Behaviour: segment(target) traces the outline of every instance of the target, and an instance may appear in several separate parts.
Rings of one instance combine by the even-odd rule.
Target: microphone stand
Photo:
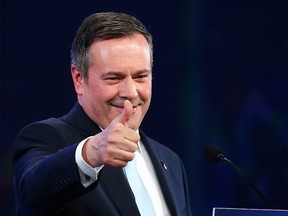
[[[253,189],[255,191],[265,204],[265,205],[267,208],[271,208],[271,204],[270,203],[260,191],[254,184],[250,179],[237,165],[227,158],[222,154],[219,154],[217,157],[217,158],[219,161],[223,161],[227,163],[233,167],[235,169],[236,169],[245,180]]]

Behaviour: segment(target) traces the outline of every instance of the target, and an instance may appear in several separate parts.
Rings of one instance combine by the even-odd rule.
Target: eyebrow
[[[109,72],[102,74],[101,77],[114,76],[122,76],[126,73],[119,71],[109,71]],[[133,76],[136,75],[136,76],[140,74],[147,73],[151,73],[151,70],[149,70],[143,69],[145,70],[140,70],[135,72],[132,74]]]

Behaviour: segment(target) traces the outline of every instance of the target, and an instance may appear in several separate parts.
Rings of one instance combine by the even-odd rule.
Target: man
[[[85,19],[78,30],[71,49],[71,72],[78,101],[68,114],[60,118],[52,118],[31,124],[23,129],[15,139],[15,167],[14,182],[17,210],[17,215],[77,215],[81,216],[90,215],[104,216],[115,215],[191,215],[186,177],[183,165],[179,157],[169,149],[148,137],[139,128],[150,104],[152,88],[152,66],[153,52],[152,37],[143,24],[133,17],[122,13],[107,12],[93,14]],[[133,179],[138,176],[138,181]],[[137,191],[143,189],[142,193]],[[151,213],[147,213],[148,208]]]

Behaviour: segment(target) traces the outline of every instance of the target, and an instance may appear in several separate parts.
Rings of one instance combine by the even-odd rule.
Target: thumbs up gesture
[[[139,134],[134,130],[129,128],[129,121],[134,114],[133,107],[130,101],[126,100],[124,103],[124,108],[121,114],[113,120],[107,128],[100,133],[94,136],[86,142],[82,150],[83,159],[92,167],[98,167],[102,165],[109,165],[117,167],[122,167],[126,166],[128,162],[134,158],[134,153],[137,148],[137,143],[140,139]]]

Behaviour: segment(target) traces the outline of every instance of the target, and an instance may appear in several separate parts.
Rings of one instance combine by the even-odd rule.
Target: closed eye
[[[148,75],[139,75],[141,76],[137,76],[136,79],[143,79],[148,77]]]
[[[137,80],[138,81],[146,81],[149,77],[151,74],[151,72],[149,71],[140,71],[140,72],[135,74],[133,77],[133,79]]]
[[[109,77],[105,78],[105,80],[120,80],[122,78],[118,77]]]

